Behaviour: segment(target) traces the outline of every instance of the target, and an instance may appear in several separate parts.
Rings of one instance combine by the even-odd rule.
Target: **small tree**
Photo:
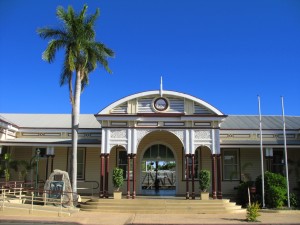
[[[202,192],[207,192],[208,187],[209,189],[210,183],[210,171],[206,170],[201,170],[199,173],[199,187]]]
[[[261,215],[259,214],[260,204],[258,202],[254,202],[256,203],[249,204],[247,208],[247,212],[246,219],[248,222],[258,222],[257,217]]]
[[[123,175],[123,169],[116,167],[115,169],[114,167],[113,174],[113,185],[116,190],[116,191],[120,191],[119,190],[123,185],[124,180]]]

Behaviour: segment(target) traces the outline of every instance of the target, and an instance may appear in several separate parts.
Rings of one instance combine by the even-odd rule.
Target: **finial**
[[[162,98],[163,92],[163,82],[162,77],[161,75],[160,88],[160,95]]]

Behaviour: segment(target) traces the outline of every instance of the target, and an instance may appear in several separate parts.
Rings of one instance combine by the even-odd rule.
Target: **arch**
[[[109,114],[112,109],[128,101],[138,98],[149,96],[160,95],[160,91],[158,90],[152,90],[154,91],[149,91],[137,93],[132,95],[130,95],[114,102],[103,109],[97,114],[99,115],[104,114]],[[219,116],[224,116],[224,114],[219,110],[213,106],[203,100],[187,94],[179,92],[173,91],[167,91],[165,89],[163,93],[166,95],[177,97],[181,97],[187,99],[189,99],[205,107],[211,111],[215,114]]]
[[[159,195],[175,195],[178,184],[178,173],[179,167],[177,164],[179,163],[177,154],[173,147],[167,143],[162,141],[155,141],[150,144],[143,147],[144,148],[140,151],[139,164],[141,166],[140,173],[139,191],[145,195],[152,195],[156,193],[160,193]],[[175,170],[170,169],[158,171],[157,167],[161,162],[165,162],[169,163],[171,162],[175,162]],[[150,156],[149,158],[145,158],[145,154],[149,151],[151,152],[156,145],[157,147],[157,154],[155,151],[154,156]],[[155,163],[155,170],[142,170],[142,164],[147,168],[147,162],[151,162],[151,168]],[[149,178],[152,179],[161,181],[157,190],[156,188],[156,184],[152,182],[149,186]],[[164,158],[161,151],[161,150],[165,148],[166,152],[165,151],[166,157],[169,150],[172,155]],[[156,154],[159,158],[155,158]],[[151,188],[155,187],[155,191]],[[150,190],[147,188],[144,187],[150,187]],[[162,189],[164,194],[161,194]],[[155,174],[157,175],[153,175],[153,171]],[[148,179],[148,184],[147,182]]]
[[[145,129],[141,129],[137,130],[137,144],[136,146],[138,150],[141,141],[149,135],[154,134],[152,133],[162,132],[166,132],[173,135],[177,138],[178,141],[180,141],[181,145],[184,146],[184,130],[172,130],[166,129],[162,130]]]

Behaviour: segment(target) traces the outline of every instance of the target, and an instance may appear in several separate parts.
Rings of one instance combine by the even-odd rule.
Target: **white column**
[[[215,144],[215,154],[218,154],[222,153],[220,151],[220,131],[219,129],[215,129],[215,142],[214,140]]]
[[[195,149],[194,148],[194,135],[195,137],[194,133],[195,133],[193,129],[191,130],[190,131],[190,149],[189,153],[192,154],[194,154]]]
[[[184,137],[184,141],[185,147],[184,145],[185,150],[185,154],[189,154],[189,148],[190,150],[189,141],[189,130],[187,129],[186,128]]]
[[[110,151],[110,140],[109,142],[110,138],[110,130],[107,130],[106,133],[106,143],[105,147],[106,145],[105,152],[106,153],[108,153],[109,155]]]
[[[137,152],[137,130],[135,129],[133,129],[133,130],[132,134],[133,132],[132,139],[132,153],[136,154]]]
[[[128,155],[130,153],[132,153],[132,131],[129,127],[129,129],[127,129],[127,151]]]
[[[216,142],[215,138],[216,140],[215,135],[215,129],[211,129],[211,136],[212,140],[211,147],[211,154],[216,154],[216,143],[214,142]]]
[[[102,129],[101,138],[101,153],[105,153],[106,143],[106,137],[105,139],[106,134],[106,130],[104,129]]]

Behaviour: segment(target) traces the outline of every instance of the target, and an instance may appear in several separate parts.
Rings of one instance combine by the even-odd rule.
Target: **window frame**
[[[129,179],[127,178],[128,172],[127,173],[128,169],[128,153],[126,149],[122,147],[123,148],[116,148],[116,166],[123,169],[123,175],[124,181],[126,181]],[[126,152],[126,163],[121,163],[123,164],[118,163],[120,162],[120,152]],[[130,160],[130,178],[129,180],[132,180],[132,172],[133,172],[132,168],[133,164],[132,160]],[[124,165],[126,169],[124,171]],[[120,166],[121,164],[121,167]]]
[[[273,150],[272,165],[271,169],[272,173],[281,174],[283,176],[285,176],[285,164],[284,149],[282,148],[274,148]],[[281,157],[281,162],[278,162],[280,163],[275,162],[275,157]],[[275,171],[275,167],[277,168]],[[281,154],[278,154],[279,153]],[[279,171],[281,172],[278,172]]]
[[[86,148],[82,147],[78,147],[77,150],[77,180],[85,180],[86,166]],[[83,159],[81,165],[82,163],[82,167],[83,171],[82,177],[78,177],[78,170],[79,166],[78,159],[78,154],[79,150],[82,150],[83,152]]]
[[[222,180],[225,181],[239,181],[241,180],[241,176],[240,159],[240,149],[238,148],[227,148],[225,149],[221,149],[222,155]],[[226,151],[235,151],[236,153],[236,164],[230,163],[232,164],[226,164],[225,161],[225,156]],[[225,174],[226,170],[225,167],[226,165],[234,167],[235,166],[236,166],[236,170],[235,173],[237,174],[236,178],[225,178]]]

